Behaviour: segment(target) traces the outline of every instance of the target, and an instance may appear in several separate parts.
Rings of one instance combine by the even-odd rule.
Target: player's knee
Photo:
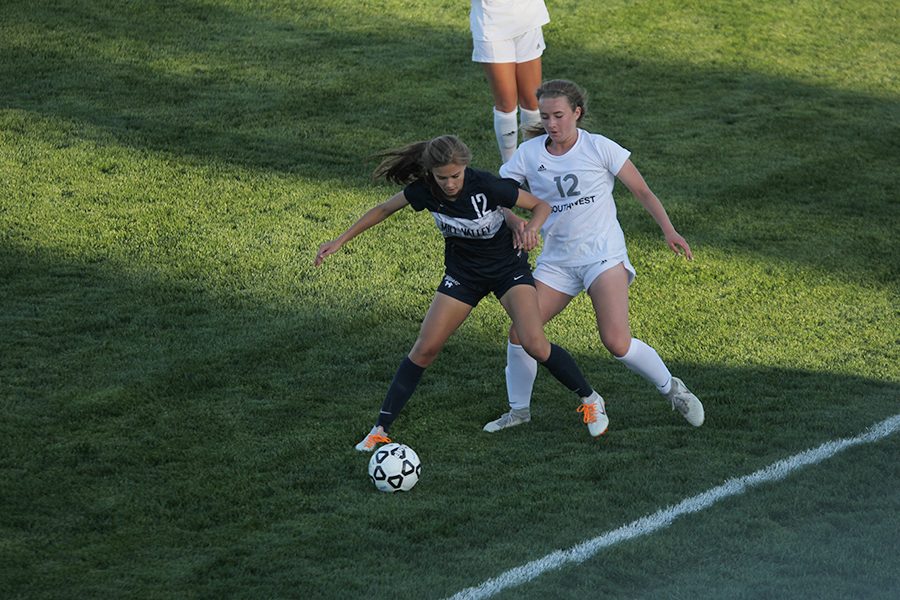
[[[441,348],[431,345],[417,343],[413,348],[409,354],[409,357],[413,362],[422,367],[427,367],[435,360],[440,352]]]
[[[531,335],[521,340],[521,344],[524,350],[533,358],[540,362],[546,361],[550,354],[550,342],[542,335]]]
[[[508,96],[510,97],[495,98],[495,108],[498,112],[505,113],[515,113],[518,108],[517,98],[514,96]]]
[[[611,335],[607,336],[601,335],[602,342],[610,353],[617,357],[621,357],[628,353],[631,342],[631,335]]]

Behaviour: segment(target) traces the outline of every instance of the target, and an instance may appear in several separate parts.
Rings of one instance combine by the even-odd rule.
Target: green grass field
[[[485,301],[443,350],[391,432],[423,457],[423,478],[409,494],[380,495],[366,478],[367,458],[352,449],[373,422],[393,372],[410,347],[441,275],[442,242],[429,215],[403,211],[313,269],[315,250],[397,189],[370,181],[372,153],[443,133],[458,133],[473,149],[477,168],[499,167],[490,119],[491,97],[480,68],[470,62],[467,2],[307,0],[6,1],[0,7],[0,597],[15,598],[444,598],[560,549],[566,549],[827,441],[852,437],[900,411],[900,5],[880,1],[648,2],[550,0],[544,75],[576,80],[592,94],[587,127],[623,144],[695,252],[693,263],[672,257],[652,219],[620,188],[616,200],[638,276],[631,290],[631,326],[704,401],[708,422],[696,431],[684,423],[647,383],[615,361],[601,346],[584,296],[547,327],[549,337],[568,348],[607,401],[611,430],[597,441],[587,436],[570,393],[544,373],[537,380],[532,424],[490,436],[480,428],[503,411],[506,317],[496,300]],[[753,489],[497,596],[503,598],[894,598],[900,594],[900,436],[893,435]]]

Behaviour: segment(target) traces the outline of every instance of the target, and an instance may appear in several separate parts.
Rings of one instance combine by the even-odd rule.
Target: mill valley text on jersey
[[[513,246],[513,236],[503,217],[501,207],[512,208],[516,203],[519,192],[518,184],[512,180],[499,178],[488,172],[466,167],[463,186],[454,200],[443,199],[422,179],[408,185],[404,190],[404,195],[413,209],[430,211],[445,240],[445,263],[448,273],[461,274],[467,272],[493,273],[497,268],[504,269],[517,260],[516,253],[510,251]]]

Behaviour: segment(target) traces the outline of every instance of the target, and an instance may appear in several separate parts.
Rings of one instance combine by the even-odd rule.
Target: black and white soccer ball
[[[418,481],[421,473],[421,462],[417,454],[408,446],[397,443],[390,443],[377,448],[369,462],[368,473],[371,480],[379,491],[390,493],[398,491],[408,491],[414,487]]]

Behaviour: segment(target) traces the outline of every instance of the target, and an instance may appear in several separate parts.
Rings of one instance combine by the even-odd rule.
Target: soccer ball
[[[415,486],[421,473],[421,462],[417,454],[408,446],[397,443],[389,443],[378,448],[369,461],[368,473],[371,480],[379,491],[390,493],[398,491],[408,491]]]

